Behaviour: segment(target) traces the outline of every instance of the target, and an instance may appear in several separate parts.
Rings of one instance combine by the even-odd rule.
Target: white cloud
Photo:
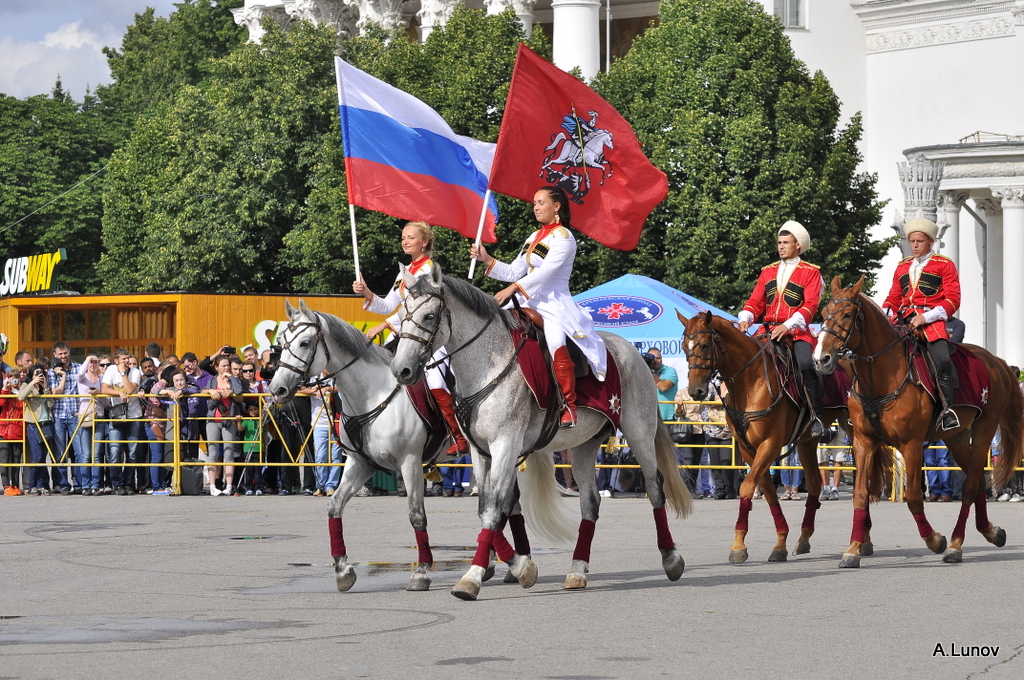
[[[95,32],[87,30],[81,28],[82,21],[63,24],[55,31],[46,34],[41,44],[48,48],[71,49],[87,46],[97,50],[102,49],[106,41],[102,40]]]

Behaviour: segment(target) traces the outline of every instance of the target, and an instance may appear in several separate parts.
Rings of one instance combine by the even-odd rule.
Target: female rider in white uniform
[[[469,453],[469,448],[456,419],[451,396],[447,388],[440,367],[447,354],[442,347],[432,357],[432,367],[427,369],[425,375],[427,384],[447,423],[454,442],[448,453],[450,455],[464,455]],[[363,309],[382,315],[391,315],[386,321],[366,331],[366,336],[372,339],[388,328],[395,334],[402,324],[396,310],[406,297],[405,286],[400,272],[391,290],[382,298],[376,295],[361,281],[353,282],[353,291],[365,298]],[[401,242],[403,251],[412,259],[407,270],[409,274],[418,277],[430,272],[433,264],[430,255],[434,241],[434,235],[430,226],[424,222],[410,222],[403,228]]]
[[[541,227],[529,237],[515,260],[510,264],[499,261],[489,255],[484,247],[471,249],[471,256],[488,265],[485,274],[494,279],[513,282],[494,296],[503,305],[514,294],[520,294],[522,307],[536,309],[543,318],[546,344],[552,357],[552,365],[557,381],[566,401],[566,409],[561,418],[561,427],[574,427],[576,401],[574,367],[565,344],[569,336],[583,353],[598,379],[603,381],[607,368],[607,356],[603,340],[595,333],[591,316],[574,302],[569,291],[569,283],[577,247],[575,239],[570,229],[568,200],[562,188],[548,186],[537,191],[534,197],[534,214]]]

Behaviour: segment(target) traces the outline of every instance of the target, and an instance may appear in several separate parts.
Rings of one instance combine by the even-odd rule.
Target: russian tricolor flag
[[[418,99],[360,70],[336,57],[337,85],[350,203],[407,220],[418,220],[453,229],[470,238],[475,238],[496,145],[456,134],[438,113]],[[484,223],[483,242],[495,242],[494,227],[497,218],[497,202],[491,196]]]

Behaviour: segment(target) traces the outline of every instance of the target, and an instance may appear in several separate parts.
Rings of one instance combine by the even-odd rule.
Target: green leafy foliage
[[[669,176],[670,196],[651,214],[637,250],[626,254],[609,251],[591,243],[580,244],[589,257],[584,284],[594,285],[629,271],[647,275],[725,308],[737,309],[743,303],[761,267],[775,258],[775,233],[786,219],[796,219],[807,227],[814,241],[806,259],[820,265],[827,280],[836,273],[849,280],[863,273],[873,282],[872,272],[890,244],[886,241],[871,241],[867,230],[880,219],[881,204],[875,199],[875,176],[858,172],[861,120],[858,114],[844,127],[839,129],[840,103],[821,72],[811,75],[793,53],[780,24],[753,0],[666,0],[661,5],[660,23],[635,42],[630,52],[597,81],[597,90],[631,122],[651,160]]]

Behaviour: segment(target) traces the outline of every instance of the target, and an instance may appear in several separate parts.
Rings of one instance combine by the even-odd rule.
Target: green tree
[[[114,148],[108,130],[97,113],[96,98],[88,93],[82,104],[74,102],[67,94],[58,80],[51,95],[38,95],[22,100],[0,94],[0,249],[7,258],[55,251],[63,246],[70,259],[61,266],[58,288],[94,293],[99,284],[95,269],[100,247],[100,222],[102,207],[98,187],[102,186],[102,159]]]
[[[651,160],[669,176],[669,196],[651,215],[637,250],[627,254],[612,252],[588,241],[580,245],[585,261],[580,283],[592,286],[628,271],[646,274],[727,309],[741,306],[761,268],[775,257],[775,231],[787,219],[797,219],[809,229],[813,242],[807,259],[820,265],[826,280],[839,273],[848,281],[863,273],[873,282],[872,272],[888,247],[888,241],[871,241],[867,230],[880,219],[881,204],[876,199],[874,175],[857,172],[862,124],[858,114],[840,129],[840,103],[822,73],[809,74],[803,63],[796,59],[779,22],[765,13],[762,4],[751,0],[665,0],[661,5],[659,25],[648,30],[597,84],[598,91],[631,122]]]
[[[129,26],[122,40],[121,49],[104,47],[113,80],[113,84],[97,87],[97,93],[103,103],[104,113],[110,124],[116,127],[121,139],[125,139],[139,115],[175,98],[184,86],[198,84],[206,77],[209,60],[227,55],[246,40],[246,30],[235,24],[230,9],[243,6],[245,0],[181,0],[169,17],[156,17],[153,7],[135,15],[135,23]]]

